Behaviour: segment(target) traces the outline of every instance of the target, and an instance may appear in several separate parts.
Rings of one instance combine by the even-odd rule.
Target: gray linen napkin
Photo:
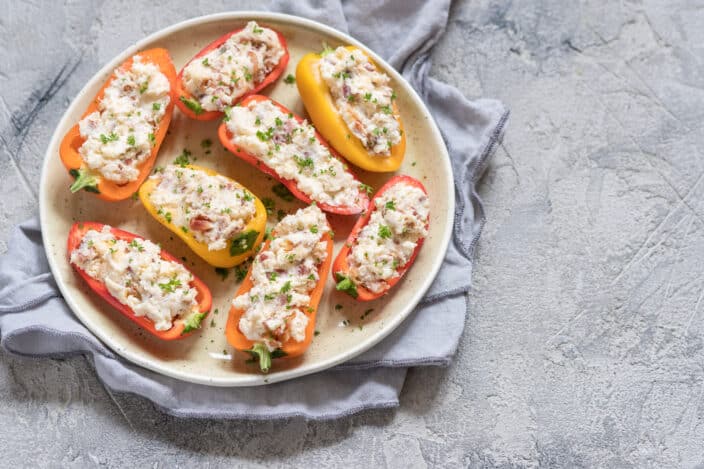
[[[454,170],[457,202],[454,235],[441,270],[424,299],[413,314],[385,340],[366,353],[329,371],[263,387],[247,388],[216,388],[183,382],[154,373],[126,362],[104,346],[76,319],[61,297],[48,268],[37,219],[30,220],[17,227],[8,245],[8,251],[0,260],[0,344],[8,351],[22,355],[55,357],[91,353],[99,379],[112,390],[142,395],[166,412],[177,416],[220,418],[249,418],[258,419],[300,416],[311,419],[329,419],[351,414],[364,409],[396,406],[408,367],[420,365],[447,365],[455,351],[463,328],[466,309],[465,293],[470,287],[473,249],[484,221],[482,205],[475,191],[476,183],[502,132],[509,113],[499,101],[485,99],[469,102],[456,89],[428,77],[430,51],[445,30],[451,1],[395,0],[382,3],[374,1],[330,2],[323,4],[314,0],[301,1],[273,1],[270,9],[314,19],[349,33],[368,45],[404,74],[430,108],[448,145]]]

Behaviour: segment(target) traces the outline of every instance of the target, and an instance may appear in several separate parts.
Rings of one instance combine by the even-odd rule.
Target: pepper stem
[[[70,192],[75,193],[83,189],[89,192],[100,193],[98,186],[98,178],[82,168],[80,169],[72,169],[68,172],[76,179],[70,187]]]
[[[252,348],[246,351],[251,354],[254,360],[259,359],[259,365],[262,372],[266,373],[270,370],[272,362],[271,361],[271,354],[266,346],[262,343],[255,343]]]

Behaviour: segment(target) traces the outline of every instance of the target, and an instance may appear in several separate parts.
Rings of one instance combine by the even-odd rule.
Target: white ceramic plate
[[[128,360],[156,372],[186,381],[218,386],[249,386],[281,381],[323,370],[350,359],[369,349],[393,331],[412,311],[432,282],[442,262],[451,234],[454,209],[454,189],[449,157],[437,127],[421,100],[401,76],[380,58],[356,40],[319,23],[287,15],[256,12],[242,12],[207,16],[180,23],[149,36],[115,57],[86,84],[64,115],[55,131],[45,157],[40,186],[40,215],[45,247],[51,269],[64,298],[83,324],[110,348]],[[319,308],[316,328],[319,332],[305,356],[277,361],[268,376],[259,373],[256,367],[245,364],[246,355],[230,349],[223,334],[231,299],[239,284],[233,272],[224,281],[182,242],[148,215],[138,201],[104,202],[84,192],[73,195],[67,190],[72,180],[59,160],[58,150],[61,138],[78,120],[99,88],[115,67],[138,51],[154,47],[169,49],[177,71],[203,47],[226,32],[239,28],[252,19],[281,31],[286,36],[291,57],[288,68],[282,75],[295,74],[296,63],[307,52],[321,50],[324,42],[334,47],[341,44],[352,44],[368,52],[392,79],[407,137],[407,153],[400,172],[419,178],[427,187],[431,203],[430,233],[415,263],[402,280],[385,298],[368,303],[358,303],[335,290],[330,277]],[[67,261],[66,238],[69,228],[76,221],[97,221],[125,229],[162,244],[166,250],[187,260],[187,265],[212,289],[214,310],[197,333],[184,340],[165,342],[152,337],[113,309],[90,290],[74,272]],[[219,122],[193,122],[176,109],[169,133],[160,151],[156,165],[169,164],[187,147],[197,159],[196,164],[208,166],[239,181],[261,198],[269,197],[276,201],[277,209],[291,211],[301,206],[300,202],[284,202],[270,191],[275,182],[225,151],[218,142],[216,131]],[[295,85],[286,84],[281,79],[263,92],[301,115],[306,114]],[[335,255],[345,239],[356,217],[328,216],[335,232]],[[356,170],[362,181],[377,189],[393,174],[375,174]],[[207,155],[199,143],[207,137],[213,141],[211,153]],[[270,225],[277,221],[276,213],[270,217]],[[374,311],[360,319],[369,308]]]

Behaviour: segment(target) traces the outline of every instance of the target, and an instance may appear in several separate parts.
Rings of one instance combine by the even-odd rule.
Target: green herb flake
[[[373,192],[373,188],[370,186],[366,184],[362,183],[359,184],[359,189],[362,191],[364,191],[368,194],[366,195],[371,195]]]
[[[386,225],[380,225],[379,228],[378,232],[378,236],[383,239],[387,239],[392,237],[393,234],[390,228]]]
[[[229,276],[229,269],[220,267],[216,267],[215,269],[215,273],[220,276],[223,281]]]
[[[152,105],[152,110],[155,111],[155,112],[160,110],[161,106],[161,104],[157,102],[154,102]]]
[[[389,210],[396,210],[395,202],[394,200],[390,200],[385,203],[385,208]]]
[[[289,202],[295,200],[293,195],[284,184],[280,183],[272,186],[272,192],[279,197],[284,200]]]
[[[291,74],[289,74],[285,77],[284,82],[287,84],[294,84],[296,80],[294,76]]]
[[[262,199],[262,202],[266,210],[267,214],[272,214],[274,209],[275,209],[275,201],[270,198],[266,197]]]

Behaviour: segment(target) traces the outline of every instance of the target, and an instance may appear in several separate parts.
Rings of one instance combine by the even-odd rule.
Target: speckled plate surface
[[[449,157],[437,127],[421,100],[397,72],[359,42],[333,29],[315,22],[287,15],[256,12],[239,12],[196,18],[157,32],[129,48],[110,62],[89,81],[69,107],[55,131],[45,157],[40,188],[40,215],[45,247],[51,268],[63,296],[82,323],[110,348],[128,360],[156,372],[183,380],[215,386],[246,386],[277,382],[326,369],[358,355],[382,340],[408,316],[430,285],[440,266],[451,235],[454,206],[453,182]],[[243,26],[250,18],[281,31],[287,39],[291,58],[283,77],[294,73],[297,62],[307,52],[321,50],[324,41],[332,46],[351,44],[366,50],[391,77],[407,136],[407,153],[400,172],[419,178],[427,187],[431,203],[430,233],[414,265],[398,285],[384,298],[368,303],[359,303],[336,291],[330,277],[319,308],[316,329],[319,333],[304,357],[277,361],[268,376],[260,374],[257,368],[245,363],[245,354],[235,352],[226,342],[224,330],[230,303],[239,283],[233,271],[224,280],[177,238],[148,215],[139,202],[131,199],[117,203],[104,202],[84,192],[73,195],[68,190],[71,180],[58,156],[59,143],[66,131],[75,124],[101,85],[116,66],[138,51],[153,47],[168,48],[178,70],[205,45],[225,33]],[[200,331],[183,340],[168,342],[161,341],[144,332],[93,293],[74,272],[67,261],[66,238],[69,228],[76,221],[96,221],[116,226],[162,244],[167,251],[186,259],[186,264],[212,289],[214,309]],[[239,181],[261,198],[269,197],[277,203],[269,225],[277,221],[276,210],[292,211],[302,206],[300,202],[286,202],[274,195],[270,189],[277,182],[226,152],[218,142],[216,132],[219,122],[192,121],[175,109],[170,131],[160,151],[156,165],[170,164],[185,148],[192,152],[197,164],[210,167]],[[262,92],[302,115],[306,114],[296,87],[280,80]],[[327,215],[335,232],[335,255],[346,238],[356,217]],[[362,181],[377,189],[393,174],[376,174],[355,170]],[[200,144],[205,138],[214,141],[209,155]],[[369,308],[374,312],[361,318]]]

